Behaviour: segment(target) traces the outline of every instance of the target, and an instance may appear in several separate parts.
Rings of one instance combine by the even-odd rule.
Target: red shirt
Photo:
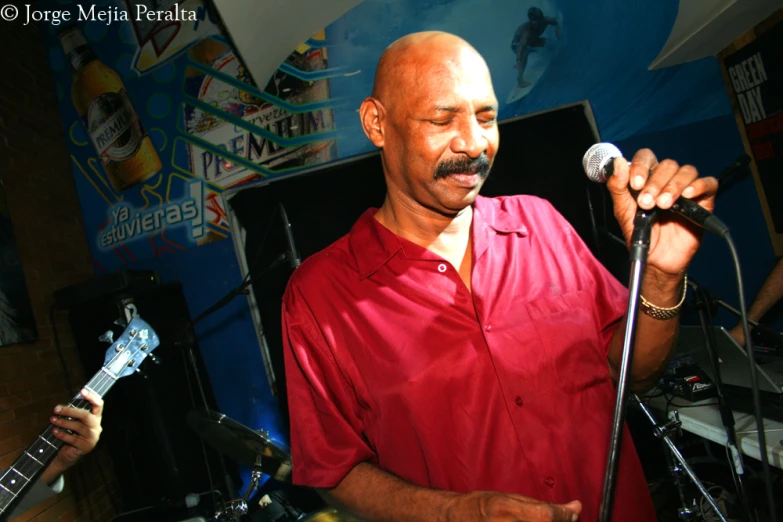
[[[492,490],[517,493],[558,504],[579,499],[583,504],[582,521],[597,521],[616,396],[606,360],[610,339],[627,308],[627,291],[593,256],[567,221],[546,201],[528,195],[493,199],[479,197],[474,203],[472,293],[467,289],[456,270],[439,256],[389,231],[374,219],[375,209],[366,211],[347,235],[301,264],[290,281],[282,306],[294,481],[300,485],[334,487],[357,464],[366,460],[412,483],[452,491]],[[653,505],[630,435],[625,429],[613,521],[655,521]]]

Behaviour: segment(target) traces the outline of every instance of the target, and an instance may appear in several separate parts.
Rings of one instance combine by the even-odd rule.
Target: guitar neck
[[[64,443],[53,434],[54,426],[50,424],[44,431],[17,459],[7,470],[1,471],[0,480],[0,520],[9,514],[12,507],[24,494],[27,487],[32,484],[60,449]],[[112,375],[103,367],[84,387],[103,397],[118,379]],[[91,408],[91,404],[78,393],[71,401],[68,406],[86,410]]]

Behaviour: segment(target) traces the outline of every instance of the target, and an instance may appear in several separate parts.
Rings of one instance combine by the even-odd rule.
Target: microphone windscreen
[[[589,179],[598,183],[605,183],[611,173],[611,162],[617,157],[622,157],[621,151],[614,145],[610,143],[598,143],[589,148],[583,157],[583,168]]]

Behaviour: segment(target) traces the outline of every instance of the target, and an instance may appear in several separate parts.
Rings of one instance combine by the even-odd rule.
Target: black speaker
[[[69,308],[97,299],[132,288],[156,285],[160,283],[160,275],[156,272],[148,270],[131,270],[122,269],[97,276],[54,292],[53,296],[55,304],[61,308]]]
[[[159,336],[161,344],[140,365],[139,373],[120,379],[106,395],[101,442],[107,445],[121,490],[124,510],[128,511],[182,501],[188,493],[200,493],[224,486],[223,480],[230,473],[235,480],[238,475],[215,451],[204,445],[199,437],[187,424],[186,415],[193,408],[217,409],[193,332],[187,305],[179,282],[128,289],[84,302],[72,308],[69,317],[86,375],[92,375],[102,366],[109,343],[98,339],[102,333],[111,330],[118,334],[125,329],[114,322],[124,317],[124,309],[131,304]]]

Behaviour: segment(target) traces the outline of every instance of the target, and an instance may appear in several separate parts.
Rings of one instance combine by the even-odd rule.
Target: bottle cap
[[[80,30],[75,26],[68,26],[59,33],[59,38],[65,54],[68,55],[78,48],[87,45],[86,41]]]

